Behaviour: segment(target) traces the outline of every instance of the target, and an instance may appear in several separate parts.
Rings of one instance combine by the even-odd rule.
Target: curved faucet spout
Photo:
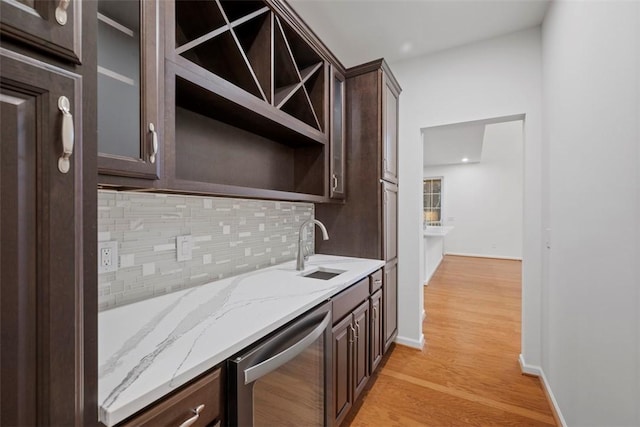
[[[304,262],[306,258],[304,251],[304,243],[306,234],[304,229],[310,224],[314,224],[318,226],[321,230],[323,235],[323,240],[328,240],[329,238],[326,228],[323,223],[316,219],[309,219],[304,221],[300,227],[299,234],[297,259],[296,268],[299,272],[304,269]]]

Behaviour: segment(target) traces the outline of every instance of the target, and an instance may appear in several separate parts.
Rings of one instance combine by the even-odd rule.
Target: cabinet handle
[[[194,424],[199,418],[200,414],[203,410],[205,406],[203,403],[196,408],[191,411],[193,411],[195,415],[183,422],[179,427],[188,427]]]
[[[73,153],[74,143],[74,130],[73,117],[70,111],[70,100],[65,96],[60,96],[58,99],[58,108],[62,114],[61,138],[62,140],[62,155],[58,160],[58,168],[61,173],[67,173],[70,169],[70,158]]]
[[[351,332],[351,336],[349,341],[352,345],[353,344],[356,338],[356,331],[352,323],[350,326]]]
[[[67,10],[70,4],[70,0],[60,0],[55,10],[55,18],[58,23],[62,26],[66,25],[67,21]]]
[[[359,322],[356,322],[356,341],[360,340],[359,339],[360,330],[359,326]]]
[[[338,183],[338,179],[336,175],[337,174],[332,174],[332,191],[335,191],[337,189]]]
[[[380,279],[376,279],[375,281],[374,279],[374,283],[377,287],[377,285],[381,285],[382,284],[382,280]]]
[[[151,133],[152,139],[152,143],[151,152],[149,158],[150,163],[154,164],[156,160],[156,158],[158,151],[158,137],[153,123],[149,123],[149,130]]]
[[[376,320],[377,318],[377,306],[373,306],[373,319]]]

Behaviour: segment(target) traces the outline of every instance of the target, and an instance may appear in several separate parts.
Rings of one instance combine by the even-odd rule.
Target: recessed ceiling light
[[[464,158],[463,158],[460,160],[464,163],[468,162],[470,160],[466,157]]]
[[[412,45],[410,42],[406,42],[402,44],[401,49],[402,53],[407,53],[411,51],[412,49]]]

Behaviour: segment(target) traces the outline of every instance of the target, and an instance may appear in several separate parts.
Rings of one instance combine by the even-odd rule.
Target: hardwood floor
[[[521,311],[521,261],[516,261],[450,256],[446,256],[430,283],[424,290],[427,317],[423,323],[426,345],[422,351],[400,346],[396,346],[367,392],[359,409],[350,419],[350,426],[505,426],[542,426],[555,425],[553,416],[538,378],[522,375],[519,366]]]

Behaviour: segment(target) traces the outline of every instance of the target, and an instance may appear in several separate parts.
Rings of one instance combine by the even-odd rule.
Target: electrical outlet
[[[177,261],[187,261],[192,259],[193,239],[191,235],[186,235],[182,236],[177,236],[176,243]]]
[[[106,241],[104,242],[98,242],[98,272],[99,274],[117,271],[118,267],[118,241]]]

